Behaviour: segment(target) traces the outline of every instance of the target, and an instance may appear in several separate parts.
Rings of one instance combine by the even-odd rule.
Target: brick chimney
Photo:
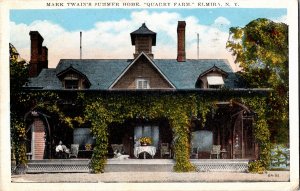
[[[41,59],[43,69],[44,68],[48,68],[48,48],[45,46],[43,46],[42,49],[42,58]]]
[[[43,68],[48,68],[48,49],[44,46],[43,48],[42,44],[44,39],[43,38],[38,31],[30,31],[29,36],[30,34],[31,46],[31,56],[29,66],[29,76],[31,77],[37,77]]]
[[[184,21],[178,21],[177,34],[178,40],[177,44],[178,42],[177,53],[177,61],[180,62],[185,62],[186,60],[185,43],[185,32],[186,22]]]

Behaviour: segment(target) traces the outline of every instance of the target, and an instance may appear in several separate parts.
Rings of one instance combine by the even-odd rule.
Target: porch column
[[[32,127],[32,145],[32,159],[35,160],[41,160],[44,158],[45,144],[45,127],[43,121],[39,118],[34,118],[34,121]]]

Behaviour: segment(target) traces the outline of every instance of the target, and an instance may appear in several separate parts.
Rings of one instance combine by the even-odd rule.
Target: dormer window
[[[57,74],[57,76],[60,80],[64,89],[86,89],[90,87],[91,85],[91,84],[88,79],[84,74],[70,66],[70,67],[63,71]]]
[[[197,81],[196,82],[195,87],[198,88],[206,89],[209,88],[214,89],[218,89],[223,88],[225,84],[224,81],[228,75],[226,72],[219,68],[215,66],[213,66],[213,67],[205,71],[201,74],[199,76]]]
[[[141,78],[137,78],[139,79],[136,79],[136,89],[149,89],[150,88],[149,81],[149,80]]]

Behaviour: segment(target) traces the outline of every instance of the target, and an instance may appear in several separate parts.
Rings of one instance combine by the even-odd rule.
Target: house
[[[135,48],[134,56],[127,59],[61,59],[55,68],[48,68],[47,53],[47,48],[42,46],[43,38],[38,31],[30,31],[31,42],[30,81],[25,87],[27,91],[44,91],[65,93],[65,103],[74,94],[81,92],[98,92],[107,95],[127,92],[130,95],[138,95],[142,92],[157,93],[183,93],[190,92],[204,96],[217,95],[224,98],[214,103],[207,115],[205,126],[201,127],[199,116],[191,116],[191,132],[190,137],[191,157],[201,159],[214,157],[211,152],[213,145],[221,145],[216,157],[232,159],[240,158],[247,159],[257,159],[259,154],[259,146],[254,137],[253,123],[255,111],[240,102],[231,99],[236,95],[259,94],[265,90],[245,89],[239,85],[237,76],[226,59],[187,59],[185,48],[185,21],[179,21],[177,29],[178,44],[177,51],[177,58],[171,59],[156,59],[151,47],[156,45],[156,33],[147,28],[145,23],[138,29],[130,33],[131,43]],[[52,117],[30,110],[30,117],[33,119],[28,128],[30,142],[29,147],[33,159],[53,158],[53,153],[46,154],[45,150],[51,148],[61,140],[69,147],[75,143],[80,145],[80,150],[84,150],[84,144],[94,144],[94,138],[90,133],[89,128],[77,127],[73,129],[65,130],[50,122]],[[163,157],[160,152],[161,143],[167,143],[170,147],[175,139],[168,120],[162,117],[156,120],[129,119],[121,123],[110,123],[108,129],[108,139],[109,145],[118,144],[124,145],[122,152],[134,157],[134,149],[135,141],[141,137],[151,137],[153,146],[158,150],[153,157],[159,158]],[[233,97],[228,96],[227,92],[233,92]]]

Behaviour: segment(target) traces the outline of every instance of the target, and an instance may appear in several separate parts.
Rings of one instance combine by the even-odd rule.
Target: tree
[[[266,88],[272,88],[273,90],[268,100],[267,116],[267,120],[271,133],[271,139],[273,142],[286,143],[288,142],[289,133],[288,112],[288,94],[289,84],[288,79],[289,75],[288,68],[288,26],[283,23],[277,23],[267,19],[259,18],[249,23],[244,27],[234,27],[230,28],[230,37],[227,42],[226,46],[236,58],[235,63],[241,67],[241,71],[239,73],[244,80],[247,87]]]
[[[16,162],[17,165],[21,166],[26,163],[25,149],[25,133],[24,112],[24,107],[23,103],[24,99],[22,88],[28,81],[28,66],[24,59],[20,58],[19,54],[16,49],[12,44],[9,44],[10,62],[10,104],[11,126],[11,136],[12,144],[11,142],[13,156],[15,156]]]

